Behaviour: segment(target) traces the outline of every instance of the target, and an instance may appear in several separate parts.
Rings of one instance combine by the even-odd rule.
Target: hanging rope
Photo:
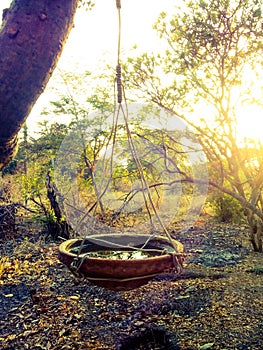
[[[166,228],[160,216],[159,215],[154,203],[150,190],[149,186],[145,177],[142,165],[140,159],[137,154],[136,148],[134,144],[131,132],[129,127],[128,116],[128,109],[127,104],[125,104],[126,108],[125,112],[122,105],[121,108],[125,121],[125,125],[128,138],[128,142],[132,153],[133,159],[135,163],[139,173],[139,177],[142,185],[142,192],[144,196],[145,205],[149,215],[150,219],[152,223],[151,217],[151,213],[148,205],[148,201],[159,223],[171,244],[176,252],[178,252],[178,248],[175,242]],[[178,259],[176,255],[173,255],[174,261],[174,265],[178,273],[181,273],[182,269],[182,265],[180,260]],[[145,246],[151,238],[149,236],[149,240],[145,242]],[[146,191],[146,196],[145,194]],[[146,197],[147,194],[147,199]]]
[[[116,76],[117,92],[117,100],[119,104],[122,102],[122,89],[121,72],[121,66],[119,62],[116,68]]]
[[[119,104],[122,102],[122,90],[121,71],[120,57],[121,41],[121,0],[116,0],[116,5],[118,12],[118,41],[117,58],[116,75],[117,93],[117,100]]]
[[[139,175],[139,179],[141,183],[144,201],[152,227],[154,227],[152,219],[152,215],[150,209],[151,207],[154,214],[167,237],[176,252],[178,252],[178,247],[176,246],[174,241],[163,223],[163,222],[156,209],[150,190],[149,186],[145,177],[142,165],[137,153],[132,136],[129,125],[128,114],[128,109],[127,102],[125,97],[124,88],[122,83],[121,68],[120,58],[121,36],[121,0],[116,0],[116,5],[118,13],[118,42],[117,59],[116,74],[117,96],[117,101],[119,105],[118,114],[122,112],[124,119],[126,131],[128,139],[129,146],[132,154],[133,161],[135,162]],[[178,273],[181,273],[182,269],[182,263],[174,253],[173,257],[174,261],[174,265]],[[125,111],[122,105],[123,96],[124,96],[125,106]],[[145,247],[151,238],[151,235],[144,245]]]
[[[138,171],[138,176],[141,183],[141,189],[146,209],[153,229],[154,229],[154,226],[152,218],[154,215],[162,228],[170,243],[174,250],[172,254],[174,269],[179,275],[182,271],[182,265],[183,261],[182,254],[178,253],[179,249],[166,228],[155,206],[150,190],[149,186],[145,177],[143,167],[137,153],[129,124],[129,116],[127,103],[122,82],[122,76],[120,59],[121,37],[121,0],[116,0],[116,5],[118,12],[118,39],[117,58],[116,75],[114,87],[114,102],[117,100],[117,105],[114,103],[114,108],[112,129],[111,134],[107,143],[106,150],[112,144],[110,163],[110,175],[103,190],[99,194],[96,202],[93,207],[96,209],[98,202],[105,194],[111,182],[113,173],[113,156],[116,142],[118,123],[120,113],[123,114],[126,131],[129,147],[131,151],[132,157]],[[88,258],[88,254],[81,254],[85,241],[83,238],[76,257],[72,262],[71,267],[72,272],[77,276],[81,277],[80,269],[84,261]],[[149,237],[141,248],[135,247],[130,247],[131,249],[138,250],[147,250],[145,248],[150,240],[152,239],[153,235],[149,235]],[[90,209],[87,214],[79,221],[79,226],[85,218],[90,213]],[[106,164],[106,151],[102,162]],[[120,244],[115,244],[120,248],[128,248]],[[114,281],[116,279],[107,278],[99,280],[110,280]],[[133,279],[131,278],[127,279],[123,279],[122,281],[128,281]],[[125,105],[122,104],[124,98]],[[159,274],[155,274],[152,276],[156,276]],[[94,280],[98,280],[98,278],[94,278]]]
[[[112,179],[113,169],[113,158],[114,150],[116,142],[116,138],[118,122],[119,112],[116,113],[116,106],[114,103],[113,121],[110,135],[108,141],[106,145],[106,150],[107,150],[112,140],[112,146],[110,162],[110,175],[103,190],[99,193],[97,193],[97,199],[93,206],[87,211],[83,217],[81,217],[77,224],[76,229],[78,229],[83,221],[88,217],[91,211],[93,211],[93,216],[94,216],[100,201],[106,192],[109,186]],[[116,70],[117,95],[117,99],[119,106],[122,101],[122,93],[121,70],[120,59],[121,25],[121,0],[116,0],[116,5],[118,12],[118,52],[117,56],[118,58]],[[77,257],[73,260],[72,264],[72,272],[73,270],[77,275],[83,262],[83,257],[80,261],[80,256],[84,245],[85,237],[82,241],[80,246],[78,250]],[[106,164],[106,151],[103,159],[103,163]],[[95,223],[95,220],[92,222]]]

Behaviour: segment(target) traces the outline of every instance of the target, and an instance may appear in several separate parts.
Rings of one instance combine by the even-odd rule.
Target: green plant
[[[209,202],[211,207],[212,208],[216,218],[220,221],[223,222],[240,223],[244,218],[244,213],[242,208],[239,202],[234,198],[229,195],[217,192],[217,193],[213,195]]]
[[[257,275],[262,275],[263,273],[263,266],[261,265],[256,265],[247,270],[247,272],[253,273]]]

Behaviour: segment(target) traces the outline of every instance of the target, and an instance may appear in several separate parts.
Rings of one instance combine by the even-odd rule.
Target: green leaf
[[[255,10],[253,14],[253,18],[254,17],[260,18],[262,14],[261,8],[259,8]]]
[[[214,345],[214,343],[207,343],[203,345],[200,347],[200,350],[204,350],[211,349]]]

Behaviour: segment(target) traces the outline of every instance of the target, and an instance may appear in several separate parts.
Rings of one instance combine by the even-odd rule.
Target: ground
[[[179,277],[167,273],[136,290],[124,292],[114,292],[94,286],[85,281],[79,281],[59,262],[57,253],[58,243],[45,243],[42,236],[31,233],[15,239],[2,240],[1,245],[2,256],[0,263],[0,341],[3,349],[15,350],[26,349],[34,350],[41,349],[77,349],[114,349],[118,350],[137,349],[175,349],[180,350],[193,349],[249,349],[258,350],[263,349],[263,254],[252,252],[246,240],[246,227],[213,223],[201,223],[185,233],[176,234],[176,228],[173,233],[184,245],[188,255],[183,274]]]

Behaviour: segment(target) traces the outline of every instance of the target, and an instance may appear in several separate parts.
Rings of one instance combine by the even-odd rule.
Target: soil
[[[178,350],[211,349],[249,349],[258,350],[263,349],[263,254],[252,252],[246,240],[247,231],[245,226],[239,226],[211,223],[200,223],[187,232],[173,235],[184,244],[187,258],[183,273],[180,277],[170,273],[163,274],[146,285],[135,290],[123,292],[114,292],[92,285],[86,281],[80,281],[74,276],[59,262],[57,253],[58,243],[51,242],[45,243],[43,237],[30,233],[25,236],[1,241],[0,278],[0,339],[1,349],[15,350],[62,349],[113,349],[117,350],[138,349],[174,349]]]

